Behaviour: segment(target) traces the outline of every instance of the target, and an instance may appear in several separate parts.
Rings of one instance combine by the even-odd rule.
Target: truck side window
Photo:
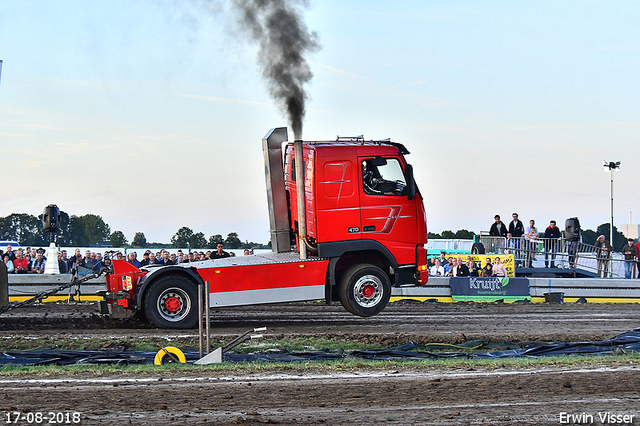
[[[373,158],[362,161],[362,174],[364,190],[366,194],[377,195],[387,195],[400,196],[405,195],[406,180],[401,166],[398,160],[393,158],[389,159]]]

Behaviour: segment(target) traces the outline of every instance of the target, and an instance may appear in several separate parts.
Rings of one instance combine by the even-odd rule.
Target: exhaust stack
[[[291,251],[291,244],[289,232],[289,216],[286,195],[284,177],[284,171],[281,146],[283,142],[288,140],[287,127],[272,128],[262,140],[263,152],[265,164],[265,174],[269,214],[270,232],[270,238],[273,252],[278,253]]]

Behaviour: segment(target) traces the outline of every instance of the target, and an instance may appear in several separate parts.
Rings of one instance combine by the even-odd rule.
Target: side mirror
[[[406,183],[408,190],[408,200],[412,200],[415,198],[416,192],[416,186],[413,173],[413,167],[409,164],[407,164],[405,168],[405,176],[407,184]]]

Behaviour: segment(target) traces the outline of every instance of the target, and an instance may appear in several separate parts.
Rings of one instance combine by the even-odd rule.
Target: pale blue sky
[[[311,1],[304,15],[309,29],[317,32],[322,49],[307,58],[315,75],[308,89],[310,97],[303,138],[313,140],[363,134],[368,139],[390,138],[407,146],[425,202],[431,232],[453,229],[487,230],[495,213],[507,218],[516,210],[524,221],[534,217],[542,230],[550,220],[579,216],[584,227],[593,228],[609,220],[609,174],[602,172],[602,160],[623,162],[615,178],[615,224],[628,223],[630,210],[640,222],[638,190],[640,115],[640,4],[636,1],[337,1]],[[33,1],[0,1],[0,58],[4,61],[0,86],[0,144],[3,154],[0,217],[16,212],[38,215],[51,202],[72,215],[97,214],[131,240],[135,232],[143,231],[149,241],[167,242],[181,225],[206,234],[238,232],[242,240],[268,241],[268,226],[260,139],[271,128],[288,124],[269,96],[255,60],[256,48],[238,40],[225,1]]]

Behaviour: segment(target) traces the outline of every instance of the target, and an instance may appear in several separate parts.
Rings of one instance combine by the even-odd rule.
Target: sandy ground
[[[29,413],[42,412],[48,425],[52,415],[77,413],[80,424],[132,424],[143,425],[208,424],[383,424],[489,425],[512,424],[543,425],[576,424],[639,424],[640,372],[636,364],[611,364],[586,368],[572,367],[551,367],[532,370],[501,368],[494,369],[442,370],[416,367],[408,362],[406,368],[383,371],[354,370],[302,375],[285,371],[230,376],[226,373],[198,372],[197,367],[188,371],[159,370],[136,375],[112,374],[107,377],[73,373],[63,376],[0,375],[0,421],[14,420],[12,412]],[[376,317],[365,319],[346,313],[339,305],[297,304],[214,310],[212,318],[212,337],[222,339],[254,327],[267,326],[269,335],[335,337],[363,342],[379,342],[390,345],[412,342],[459,342],[465,339],[516,342],[535,340],[589,340],[605,338],[640,327],[640,304],[456,304],[396,302]],[[181,331],[156,329],[144,325],[115,322],[97,315],[95,305],[44,304],[13,311],[0,317],[0,337],[6,341],[17,338],[96,338],[119,340],[143,337],[160,339],[195,336],[194,330]],[[27,418],[12,424],[35,424]]]

